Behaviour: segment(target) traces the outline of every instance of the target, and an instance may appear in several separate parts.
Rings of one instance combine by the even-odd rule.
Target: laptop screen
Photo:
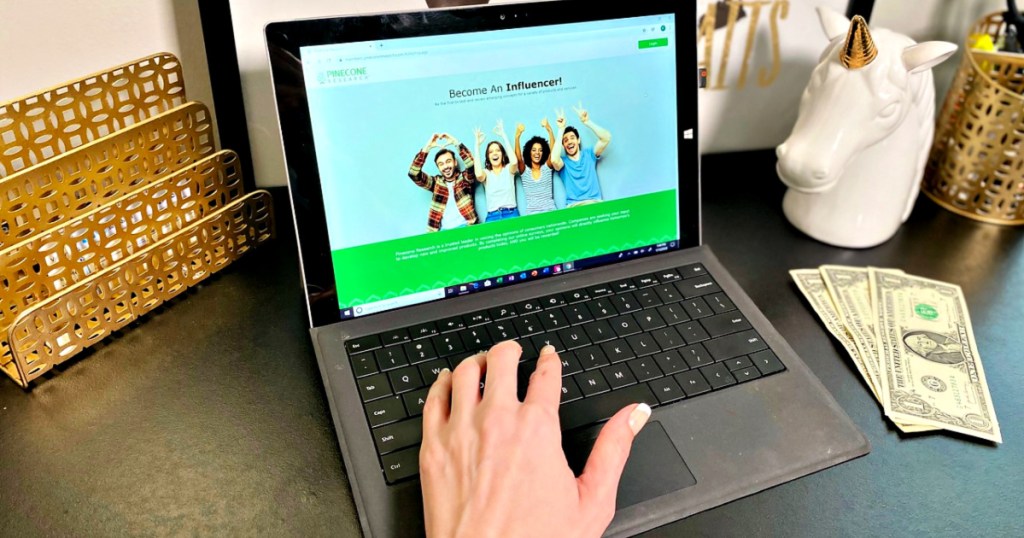
[[[675,23],[673,14],[546,26],[300,47],[301,58],[341,319],[346,319],[453,296],[487,290],[674,249],[679,246],[679,127],[677,117]]]

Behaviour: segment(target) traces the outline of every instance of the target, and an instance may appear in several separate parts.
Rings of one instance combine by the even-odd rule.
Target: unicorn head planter
[[[777,148],[777,173],[788,189],[783,200],[783,212],[794,226],[819,241],[847,248],[867,248],[890,239],[909,215],[915,201],[934,131],[934,85],[930,68],[953,55],[957,46],[946,42],[915,43],[911,38],[881,28],[869,31],[866,22],[857,15],[851,20],[821,7],[817,10],[825,33],[830,41],[801,98],[798,117],[790,137]]]

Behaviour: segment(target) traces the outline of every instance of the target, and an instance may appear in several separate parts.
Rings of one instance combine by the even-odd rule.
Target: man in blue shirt
[[[573,107],[583,125],[591,129],[599,140],[593,148],[583,148],[579,134],[576,128],[566,125],[564,110],[556,110],[556,122],[558,129],[558,137],[561,143],[555,147],[551,157],[552,168],[560,173],[566,192],[566,206],[571,207],[601,201],[602,197],[596,169],[596,164],[612,138],[610,132],[594,123],[580,102],[577,107]],[[561,155],[564,149],[565,158]]]

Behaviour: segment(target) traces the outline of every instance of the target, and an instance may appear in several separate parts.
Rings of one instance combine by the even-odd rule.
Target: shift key
[[[415,417],[417,418],[373,429],[374,440],[379,454],[386,454],[407,447],[420,444],[422,437],[422,417]]]
[[[722,337],[703,342],[703,344],[716,362],[752,353],[769,347],[754,330],[746,331]]]

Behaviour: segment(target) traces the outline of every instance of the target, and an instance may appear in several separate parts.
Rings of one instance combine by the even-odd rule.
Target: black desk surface
[[[786,223],[781,211],[782,185],[776,180],[771,152],[706,156],[704,171],[704,240],[870,439],[870,455],[657,529],[650,535],[874,535],[1024,535],[1024,361],[1020,345],[1024,330],[1024,229],[981,224],[949,213],[922,196],[911,217],[894,239],[879,247],[860,251],[831,248],[806,237]],[[0,535],[226,534],[353,535],[360,531],[318,370],[309,342],[294,240],[284,190],[277,190],[279,238],[126,331],[60,368],[26,392],[5,377],[0,378]],[[908,272],[960,284],[965,292],[1005,443],[997,446],[947,433],[903,436],[887,422],[840,346],[831,340],[791,282],[786,270],[826,263],[899,267]]]

